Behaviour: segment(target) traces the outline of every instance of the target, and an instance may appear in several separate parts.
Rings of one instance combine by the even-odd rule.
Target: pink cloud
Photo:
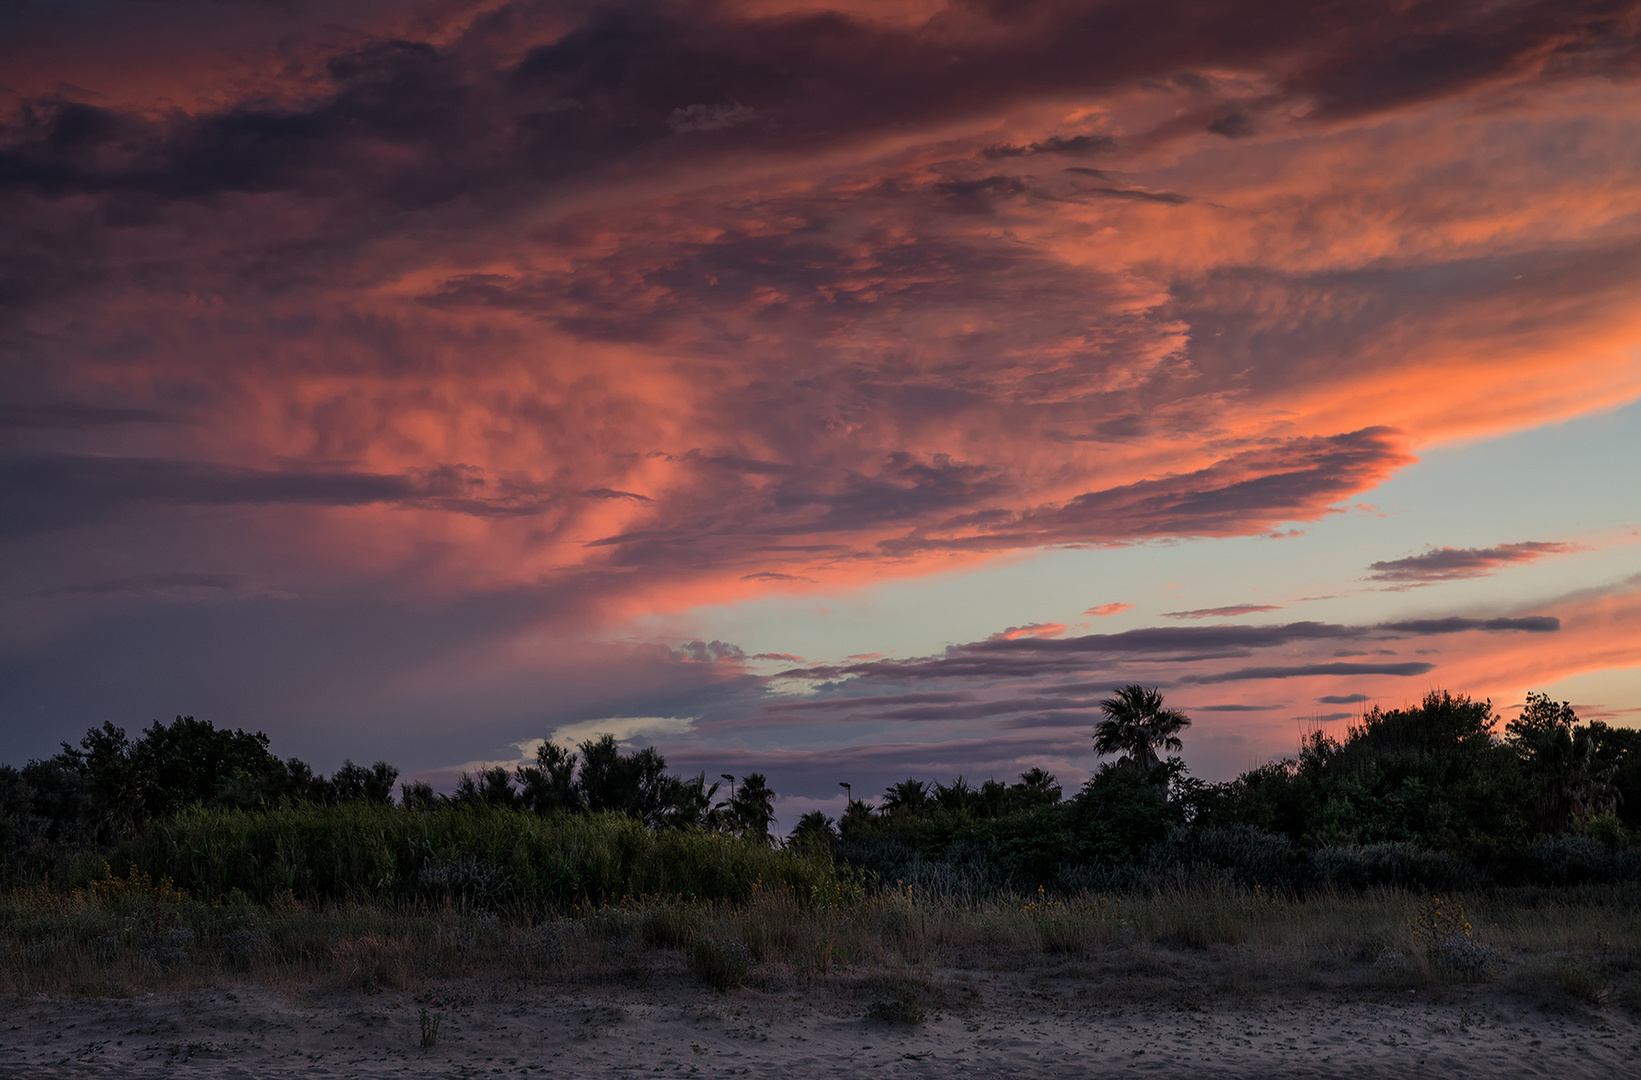
[[[1099,617],[1109,617],[1134,608],[1134,604],[1116,602],[1093,606],[1081,613],[1086,616]]]
[[[1062,636],[1067,630],[1066,624],[1055,622],[1048,623],[1034,623],[1016,627],[1010,627],[992,636],[992,640],[1017,640],[1025,638],[1052,638]]]
[[[1638,144],[1633,39],[1565,2],[1447,6],[1409,22],[1355,4],[1043,2],[1024,20],[998,6],[923,7],[689,3],[418,7],[370,2],[252,17],[243,5],[29,9],[0,47],[9,86],[0,125],[0,314],[9,329],[0,425],[0,539],[21,606],[6,623],[53,629],[13,655],[14,712],[56,699],[74,722],[104,707],[73,696],[105,644],[176,636],[166,691],[108,699],[160,703],[180,687],[252,711],[263,670],[321,669],[312,684],[374,718],[368,694],[478,672],[518,692],[487,698],[494,716],[522,716],[555,666],[632,617],[773,593],[838,588],[946,571],[1045,547],[1270,534],[1340,512],[1435,442],[1519,430],[1636,399],[1641,178],[1612,148]],[[745,658],[724,642],[598,661],[607,688],[741,685]],[[1375,565],[1383,580],[1411,584],[1479,574],[1561,549],[1536,543],[1412,556]],[[1234,668],[1283,670],[1269,685],[1409,679],[1287,654]],[[237,693],[180,660],[202,645],[243,652]],[[339,672],[333,627],[397,648]],[[1381,659],[1445,675],[1471,630],[1443,633],[1440,660]],[[1040,665],[1080,638],[1018,631]],[[1020,693],[1043,716],[1066,720],[1079,708]],[[236,623],[217,600],[272,605]],[[980,671],[999,659],[981,649],[951,659]],[[1429,63],[1436,40],[1465,63]]]

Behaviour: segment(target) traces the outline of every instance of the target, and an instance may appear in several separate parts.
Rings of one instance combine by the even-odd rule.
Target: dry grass
[[[525,913],[382,904],[202,903],[160,881],[110,878],[68,895],[35,888],[0,896],[0,992],[114,995],[243,981],[418,990],[447,979],[489,974],[530,983],[610,982],[689,973],[720,989],[799,979],[850,987],[884,1018],[911,1023],[968,973],[1046,966],[1071,978],[1121,981],[1128,991],[1181,999],[1324,988],[1367,994],[1488,981],[1577,1007],[1641,1007],[1641,919],[1635,889],[1516,890],[1440,900],[1403,892],[1321,893],[1297,899],[1223,886],[1180,888],[1141,896],[1034,896],[967,904],[903,889],[819,907],[788,888],[756,888],[746,904],[693,903],[638,897],[536,923]],[[1430,927],[1450,935],[1433,944]]]

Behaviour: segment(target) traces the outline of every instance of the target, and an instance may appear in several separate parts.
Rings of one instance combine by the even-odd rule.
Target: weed
[[[420,1030],[420,1046],[424,1048],[431,1048],[437,1044],[440,1025],[442,1020],[442,1013],[436,1012],[431,1013],[424,1007],[419,1010],[418,1015]]]

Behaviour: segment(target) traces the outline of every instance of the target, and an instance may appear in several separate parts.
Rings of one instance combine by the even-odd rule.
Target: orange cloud
[[[223,594],[470,605],[495,623],[451,650],[478,665],[518,661],[646,612],[935,573],[1044,547],[1283,533],[1336,512],[1435,444],[1540,425],[1638,397],[1641,178],[1615,148],[1641,140],[1633,93],[1635,4],[1592,18],[1577,4],[1449,5],[1409,23],[1367,4],[1046,2],[1023,14],[1006,5],[667,3],[637,5],[351,4],[346,16],[148,9],[19,14],[0,49],[11,88],[0,124],[0,317],[6,320],[0,539],[38,606]],[[1522,561],[1510,546],[1465,553],[1472,569]],[[1381,574],[1437,574],[1435,557],[1384,563]],[[667,665],[731,672],[733,657],[668,657]],[[1282,682],[1335,697],[1328,673]],[[1433,39],[1466,62],[1430,63]],[[1369,662],[1316,656],[1281,667]]]
[[[1062,636],[1067,628],[1063,623],[1034,623],[1016,627],[1010,627],[992,637],[998,640],[1018,640],[1024,638],[1052,638]]]

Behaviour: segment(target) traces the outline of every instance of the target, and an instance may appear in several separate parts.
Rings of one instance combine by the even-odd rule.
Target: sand
[[[1063,968],[1001,972],[935,972],[927,975],[935,1001],[921,1026],[867,1019],[865,984],[778,981],[719,994],[682,975],[584,987],[509,985],[475,978],[412,990],[347,990],[247,984],[119,998],[10,998],[0,1005],[0,1077],[440,1077],[485,1075],[758,1077],[899,1076],[1045,1077],[1102,1075],[1312,1077],[1621,1077],[1641,1074],[1641,1023],[1623,1009],[1546,1007],[1486,986],[1344,995],[1328,992],[1220,996],[1200,1005],[1183,996],[1135,996],[1114,985]],[[437,1045],[421,1048],[419,1014],[424,1009],[442,1014]]]

